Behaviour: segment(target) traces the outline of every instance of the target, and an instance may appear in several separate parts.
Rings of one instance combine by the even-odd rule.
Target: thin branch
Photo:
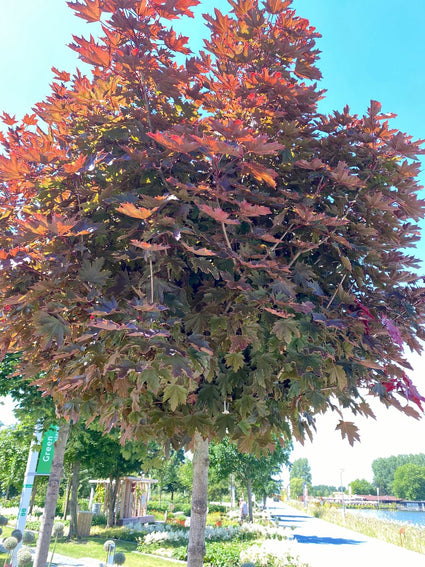
[[[150,280],[151,294],[150,303],[153,304],[154,302],[154,284],[153,267],[152,258],[150,255],[149,259],[150,275]]]
[[[293,229],[294,225],[292,222],[291,224],[285,232],[275,244],[271,247],[270,252],[274,252],[277,246],[282,243],[283,240],[292,229]]]
[[[344,274],[340,282],[336,288],[333,295],[332,296],[326,307],[326,309],[330,309],[329,308],[335,298],[345,279],[347,275],[348,274]]]
[[[232,249],[230,241],[228,237],[227,231],[224,223],[222,222],[221,224],[223,232],[228,248],[232,251]]]

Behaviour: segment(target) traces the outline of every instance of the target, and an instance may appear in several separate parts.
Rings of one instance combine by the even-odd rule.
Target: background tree
[[[313,485],[309,490],[309,494],[314,497],[324,497],[331,496],[333,493],[338,491],[338,488],[334,486],[330,485]]]
[[[115,523],[116,500],[121,477],[129,474],[138,476],[142,467],[143,459],[146,454],[146,447],[142,444],[129,441],[125,444],[121,444],[119,431],[115,430],[106,435],[97,429],[96,424],[92,424],[89,428],[78,428],[67,449],[67,457],[73,464],[78,463],[77,474],[81,467],[87,468],[95,478],[109,480],[105,503],[107,514],[107,526],[112,527]],[[78,535],[75,528],[71,535]],[[75,491],[75,502],[77,502],[77,491]],[[79,484],[75,482],[77,489]]]
[[[309,484],[313,483],[312,482],[311,468],[307,458],[301,458],[294,461],[290,467],[290,478],[298,478],[302,479]]]
[[[381,458],[375,459],[372,463],[372,468],[374,475],[373,484],[379,487],[381,494],[389,495],[392,494],[395,471],[400,467],[408,463],[420,466],[425,466],[425,454],[420,453],[415,455],[412,454],[408,455],[395,455],[385,458]]]
[[[153,488],[158,494],[159,500],[161,503],[163,491],[170,494],[173,502],[175,492],[182,489],[179,479],[179,468],[185,461],[184,451],[181,449],[177,451],[173,450],[164,450],[164,447],[155,443],[148,444],[148,450],[144,464],[144,470],[148,471],[158,482]]]
[[[412,463],[407,463],[397,468],[394,475],[393,490],[394,495],[400,498],[408,500],[425,500],[425,466],[416,465]]]
[[[303,479],[295,477],[294,477],[290,479],[290,495],[292,499],[297,499],[304,495],[304,487],[306,483],[307,482]],[[310,487],[307,483],[307,489],[310,490]]]
[[[376,487],[364,479],[356,479],[350,483],[351,490],[352,494],[357,495],[376,495]]]
[[[24,426],[16,425],[11,427],[0,429],[0,461],[2,465],[0,469],[0,490],[6,500],[21,493],[26,465],[33,432],[33,428],[28,429]]]
[[[222,442],[211,446],[210,455],[211,466],[214,470],[218,478],[230,480],[230,475],[234,475],[239,487],[241,496],[246,496],[248,505],[248,516],[250,521],[253,522],[253,499],[252,497],[254,492],[262,498],[275,492],[278,485],[278,481],[277,477],[281,471],[282,465],[287,464],[288,460],[289,450],[281,447],[277,442],[273,451],[270,451],[266,454],[258,457],[248,454],[239,452],[236,444],[231,443],[227,440],[223,440]]]
[[[106,429],[121,423],[124,437],[150,440],[153,434],[171,439],[174,445],[194,448],[194,501],[189,548],[189,567],[202,564],[209,439],[227,436],[246,452],[268,451],[276,436],[313,434],[315,414],[341,406],[363,415],[371,414],[365,391],[374,394],[386,404],[417,416],[410,403],[421,405],[422,399],[406,374],[405,346],[420,352],[424,315],[423,290],[415,272],[416,260],[403,252],[418,240],[417,220],[423,215],[417,183],[419,144],[391,129],[379,103],[372,101],[365,117],[352,116],[347,108],[330,116],[319,116],[316,102],[324,95],[318,88],[316,32],[282,0],[232,1],[230,15],[207,16],[210,36],[198,57],[187,57],[186,38],[176,36],[168,21],[188,14],[197,1],[128,0],[123,10],[121,0],[69,2],[79,16],[90,22],[102,22],[102,39],[74,38],[73,48],[92,69],[91,76],[57,71],[51,94],[19,123],[4,112],[3,120],[11,127],[2,139],[0,170],[2,220],[0,285],[3,314],[0,336],[6,351],[22,350],[21,367],[27,377],[40,373],[36,384],[55,399],[57,409],[71,418],[100,414]],[[356,425],[341,419],[337,427],[352,444],[358,436]]]

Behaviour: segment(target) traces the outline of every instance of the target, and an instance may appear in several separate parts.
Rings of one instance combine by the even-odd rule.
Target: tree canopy
[[[49,96],[20,121],[3,112],[8,131],[1,139],[0,174],[1,192],[1,339],[5,350],[22,349],[21,366],[28,377],[43,372],[36,384],[53,397],[64,413],[76,418],[81,410],[100,415],[108,428],[119,422],[128,435],[151,436],[154,429],[182,444],[198,429],[205,435],[232,436],[244,450],[270,445],[273,434],[310,435],[316,413],[337,408],[336,401],[360,414],[371,414],[364,392],[410,414],[417,415],[411,404],[421,405],[422,399],[407,375],[403,346],[419,351],[423,330],[423,290],[415,273],[416,259],[404,252],[418,240],[417,220],[423,215],[423,203],[417,199],[420,144],[389,126],[390,115],[374,100],[363,118],[350,114],[348,107],[327,117],[317,113],[317,102],[324,94],[317,87],[317,32],[291,9],[291,1],[267,0],[261,8],[256,0],[230,2],[231,13],[205,17],[211,34],[202,52],[191,57],[184,37],[176,35],[168,22],[190,14],[195,1],[96,0],[68,3],[80,18],[103,24],[101,39],[76,37],[71,46],[92,69],[91,76],[56,70]],[[352,443],[358,436],[354,423],[341,421],[337,427]]]
[[[351,490],[352,494],[357,495],[376,495],[377,492],[375,487],[369,482],[365,479],[356,479],[350,483]]]
[[[422,466],[411,463],[407,463],[397,468],[394,474],[393,489],[394,495],[400,498],[411,500],[425,500],[425,466]]]
[[[307,458],[299,458],[292,463],[290,471],[290,478],[298,478],[302,479],[309,484],[313,483],[312,482],[311,468]]]
[[[74,420],[82,414],[100,416],[105,428],[122,427],[124,438],[170,438],[175,447],[205,439],[228,437],[246,452],[273,448],[275,437],[313,435],[315,415],[344,406],[356,414],[371,415],[368,394],[417,418],[423,399],[405,372],[410,368],[403,349],[420,352],[424,331],[424,288],[416,272],[417,260],[407,252],[419,240],[418,222],[425,210],[417,195],[420,143],[390,127],[391,114],[382,112],[380,102],[372,101],[364,116],[352,115],[347,107],[328,116],[318,113],[317,102],[325,95],[316,82],[322,77],[317,67],[316,30],[291,8],[291,0],[229,0],[230,12],[205,16],[209,32],[204,51],[191,55],[186,38],[173,31],[172,20],[190,16],[198,0],[82,0],[68,3],[78,16],[100,28],[100,37],[76,37],[70,46],[91,69],[89,74],[55,69],[50,94],[20,121],[4,112],[1,117],[8,129],[0,138],[0,334],[3,352],[21,351],[20,370],[55,401],[58,411]],[[358,437],[356,425],[341,418],[337,427],[352,444]],[[197,463],[208,463],[206,447]]]
[[[385,494],[388,495],[393,493],[393,483],[396,469],[406,464],[413,464],[419,466],[425,466],[425,454],[421,453],[419,454],[413,454],[393,455],[389,457],[375,459],[372,463],[372,468],[374,475],[374,479],[373,481],[374,485],[379,487],[381,494]]]

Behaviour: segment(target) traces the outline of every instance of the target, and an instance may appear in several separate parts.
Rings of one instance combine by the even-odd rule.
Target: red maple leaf
[[[60,81],[67,82],[69,81],[71,76],[69,72],[61,71],[54,67],[51,68],[53,69],[51,69],[55,75],[55,78]]]
[[[9,125],[11,126],[17,123],[17,121],[13,115],[13,117],[8,114],[9,113],[3,112],[2,116],[0,117],[3,122],[7,125]]]
[[[93,65],[98,66],[109,67],[111,60],[109,50],[97,44],[91,34],[89,41],[82,37],[73,36],[75,43],[70,44],[71,49],[77,52],[82,60]]]
[[[240,214],[245,217],[254,217],[258,216],[271,214],[271,211],[269,207],[258,205],[253,205],[245,200],[243,200],[239,206]]]
[[[88,22],[95,22],[99,21],[102,13],[102,10],[100,6],[100,0],[84,0],[85,4],[81,4],[80,2],[67,2],[68,6],[74,10],[76,15],[81,18],[86,20]]]
[[[239,221],[235,220],[229,218],[229,214],[219,207],[214,208],[207,205],[199,205],[199,209],[206,214],[218,222],[226,224],[239,224]]]
[[[188,36],[176,35],[175,31],[171,28],[168,33],[164,37],[164,42],[168,48],[174,51],[182,53],[187,54],[191,53],[191,50],[185,46],[188,40]]]

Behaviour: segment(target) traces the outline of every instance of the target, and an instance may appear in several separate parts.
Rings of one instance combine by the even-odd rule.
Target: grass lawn
[[[57,543],[55,553],[78,559],[84,557],[88,557],[104,561],[106,560],[106,553],[102,546],[107,538],[98,536],[80,540],[81,541],[73,540],[68,542],[65,538],[60,538]],[[176,567],[176,562],[160,558],[152,557],[132,552],[136,550],[136,543],[116,540],[116,551],[124,552],[126,556],[124,567]],[[9,536],[13,528],[6,525],[0,538],[1,539]],[[3,565],[7,555],[0,553],[0,565]],[[53,539],[49,548],[52,550],[54,543]],[[47,560],[50,561],[50,552]]]
[[[102,547],[107,538],[92,537],[79,541],[73,540],[69,542],[63,539],[58,541],[55,552],[70,557],[78,558],[87,557],[98,559],[101,561],[106,561],[106,553]],[[132,542],[128,542],[116,540],[116,551],[124,552],[126,556],[124,567],[175,567],[177,563],[161,558],[155,558],[131,552],[136,551],[136,544]]]

